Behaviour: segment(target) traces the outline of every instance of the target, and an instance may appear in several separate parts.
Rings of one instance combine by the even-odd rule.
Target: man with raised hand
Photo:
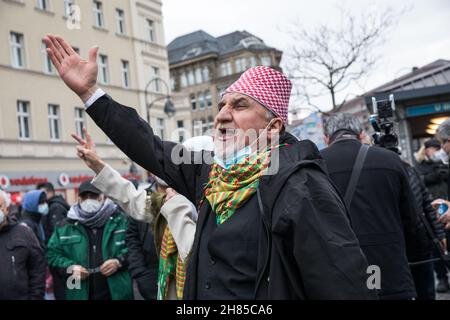
[[[212,158],[208,152],[190,154],[186,157],[187,150],[172,142],[162,140],[155,135],[149,124],[139,117],[135,109],[121,105],[96,86],[97,70],[96,57],[98,49],[94,47],[89,52],[89,61],[82,60],[62,38],[50,35],[45,38],[48,53],[63,80],[85,103],[89,115],[117,146],[132,160],[161,178],[199,207],[199,213],[193,251],[190,257],[184,293],[184,299],[368,299],[376,296],[368,287],[367,262],[351,228],[343,202],[327,176],[322,159],[315,145],[309,141],[299,141],[285,131],[291,83],[283,74],[270,68],[261,66],[250,68],[222,94],[215,120],[214,147],[214,160],[212,164],[186,160]]]

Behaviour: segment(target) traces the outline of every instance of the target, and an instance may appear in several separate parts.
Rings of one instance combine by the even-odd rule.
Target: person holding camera
[[[349,212],[351,224],[369,264],[379,266],[381,273],[381,286],[379,290],[380,299],[411,299],[417,297],[414,283],[408,263],[408,255],[413,254],[417,243],[416,231],[420,223],[414,203],[415,199],[411,191],[408,174],[400,158],[396,153],[381,147],[370,147],[361,143],[365,136],[363,129],[358,119],[350,114],[341,113],[331,115],[324,124],[325,141],[329,146],[320,152],[326,163],[330,177],[343,197]]]

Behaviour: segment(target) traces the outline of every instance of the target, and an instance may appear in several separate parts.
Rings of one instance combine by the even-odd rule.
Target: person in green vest
[[[133,298],[132,280],[127,269],[128,265],[127,256],[128,251],[125,241],[126,230],[128,226],[126,218],[117,205],[107,198],[89,180],[82,183],[79,188],[79,202],[71,207],[66,220],[56,227],[48,243],[47,256],[48,264],[67,276],[66,287],[66,300],[129,300]]]

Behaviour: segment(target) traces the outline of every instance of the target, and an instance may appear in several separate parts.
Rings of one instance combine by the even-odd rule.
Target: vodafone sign
[[[0,188],[4,189],[8,189],[10,186],[10,181],[8,177],[4,175],[0,175]]]

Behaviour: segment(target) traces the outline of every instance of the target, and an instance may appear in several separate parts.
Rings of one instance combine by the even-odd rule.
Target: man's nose
[[[233,117],[232,119],[231,107],[227,105],[226,105],[222,107],[217,115],[216,114],[215,123],[216,125],[220,123],[228,122],[232,121]]]

